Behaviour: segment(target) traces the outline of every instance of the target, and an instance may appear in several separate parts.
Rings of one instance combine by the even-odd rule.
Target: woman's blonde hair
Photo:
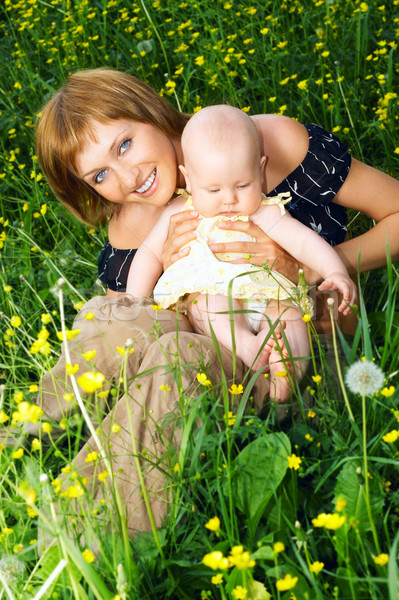
[[[94,225],[105,222],[108,216],[117,212],[121,207],[106,200],[85,182],[76,175],[75,157],[83,148],[87,136],[91,136],[90,121],[95,120],[104,124],[117,119],[130,119],[155,126],[162,131],[170,138],[180,137],[189,116],[177,111],[154,91],[151,87],[129,74],[108,68],[79,71],[71,75],[63,87],[54,94],[42,110],[36,132],[36,151],[40,165],[54,194],[74,215],[87,224]]]

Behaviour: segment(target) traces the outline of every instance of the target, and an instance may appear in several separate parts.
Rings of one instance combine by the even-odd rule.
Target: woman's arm
[[[158,279],[163,272],[162,255],[163,248],[168,232],[169,220],[173,214],[177,212],[184,201],[176,200],[165,209],[162,215],[138,249],[132,262],[129,272],[127,284],[126,293],[137,298],[150,296]]]
[[[388,239],[391,256],[393,261],[399,260],[399,181],[353,158],[352,163],[348,176],[334,200],[338,204],[364,213],[373,219],[376,223],[369,231],[355,238],[345,241],[335,248],[351,275],[358,272],[359,252],[360,254],[360,271],[366,271],[386,265],[386,244]]]

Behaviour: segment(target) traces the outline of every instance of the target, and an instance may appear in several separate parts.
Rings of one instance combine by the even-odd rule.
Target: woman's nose
[[[118,175],[121,183],[126,189],[134,190],[140,182],[139,181],[139,175],[140,173],[138,168],[134,166],[121,166],[118,170]]]

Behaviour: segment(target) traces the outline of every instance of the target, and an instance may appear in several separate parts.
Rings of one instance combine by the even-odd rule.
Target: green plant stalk
[[[374,520],[372,514],[370,503],[369,485],[368,476],[368,468],[367,445],[367,427],[366,400],[364,394],[362,397],[362,428],[363,448],[364,482],[365,500],[369,519],[377,554],[380,554],[380,549],[377,532],[375,526]]]
[[[337,372],[340,384],[341,390],[343,394],[344,399],[351,421],[355,422],[353,414],[346,391],[344,383],[340,364],[338,354],[337,342],[335,328],[335,322],[333,316],[333,303],[329,303],[328,306],[332,328],[333,341],[334,353],[336,362]]]
[[[116,483],[112,468],[111,463],[107,455],[87,412],[78,387],[74,375],[70,375],[71,383],[80,409],[90,432],[97,446],[109,474],[115,493],[117,508],[121,524],[122,532],[128,565],[130,568],[130,551],[129,536],[127,530],[126,518],[125,518],[121,499],[118,487]],[[60,285],[59,294],[60,318],[65,350],[66,364],[71,363],[71,360],[68,347],[66,335],[64,310],[62,289]]]
[[[129,404],[129,397],[127,379],[127,353],[123,365],[124,394],[126,398],[127,410],[128,415],[132,448],[135,464],[139,479],[141,490],[143,497],[155,542],[159,553],[162,559],[164,560],[164,554],[159,538],[153,515],[145,482],[139,458],[136,440],[134,432],[131,410]]]

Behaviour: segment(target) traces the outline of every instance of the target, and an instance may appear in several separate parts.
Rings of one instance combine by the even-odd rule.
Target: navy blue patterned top
[[[268,193],[270,197],[289,190],[293,199],[285,206],[290,214],[317,233],[332,246],[339,244],[344,240],[347,230],[347,218],[346,209],[332,202],[336,194],[344,182],[349,171],[351,163],[351,156],[346,146],[339,139],[316,124],[305,125],[309,135],[309,145],[307,153],[300,165],[285,179],[275,188]],[[124,250],[113,248],[108,241],[100,253],[98,261],[98,271],[100,280],[112,290],[125,292],[129,269],[136,250],[132,249]]]

